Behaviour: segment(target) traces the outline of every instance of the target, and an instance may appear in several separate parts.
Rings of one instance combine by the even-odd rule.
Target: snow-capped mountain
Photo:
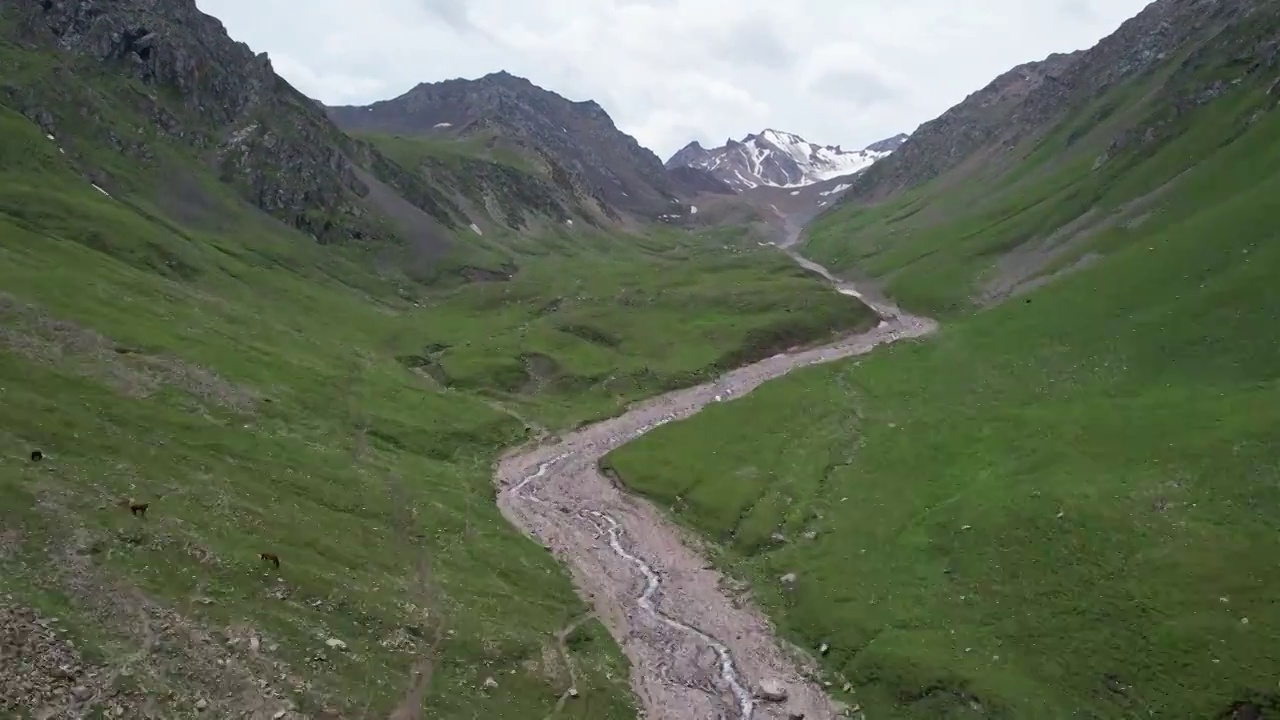
[[[728,140],[724,146],[712,149],[703,148],[697,141],[690,143],[666,161],[666,168],[692,167],[704,170],[740,191],[759,186],[799,187],[859,172],[878,160],[889,155],[906,137],[901,135],[882,141],[862,150],[845,150],[838,146],[822,146],[809,142],[795,134],[768,129],[756,134],[749,134],[740,141]]]

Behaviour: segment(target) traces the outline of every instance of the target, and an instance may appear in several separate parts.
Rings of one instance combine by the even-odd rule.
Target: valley
[[[641,402],[617,417],[576,431],[555,442],[507,455],[498,466],[499,505],[506,517],[536,538],[571,568],[576,585],[621,645],[631,664],[633,682],[648,717],[678,720],[721,716],[753,718],[805,716],[830,717],[837,713],[820,688],[774,640],[768,623],[742,597],[733,597],[725,578],[709,567],[678,530],[668,524],[651,506],[624,493],[601,473],[596,464],[607,453],[659,427],[690,416],[711,404],[733,402],[767,381],[797,368],[867,353],[880,345],[925,336],[934,331],[934,322],[885,307],[877,327],[817,348],[783,353],[725,373],[713,381]],[[757,699],[762,687],[780,687],[772,705]],[[647,582],[637,604],[637,569]],[[837,286],[842,293],[857,293],[853,287]]]
[[[1268,1],[1157,0],[1092,47],[1015,66],[918,129],[852,150],[768,127],[711,149],[693,141],[664,161],[592,99],[570,99],[506,71],[418,84],[375,103],[329,104],[303,94],[191,0],[67,1],[0,5],[0,472],[0,716],[20,718],[551,718],[677,720],[1206,717],[1239,720],[1280,717],[1275,610],[1280,401],[1280,246],[1273,200],[1280,188],[1280,6]]]

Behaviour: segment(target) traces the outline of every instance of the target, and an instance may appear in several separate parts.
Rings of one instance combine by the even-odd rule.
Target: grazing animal
[[[269,552],[261,552],[259,555],[260,559],[264,561],[270,562],[278,569],[280,566],[280,560],[276,554]]]
[[[149,506],[149,503],[141,502],[134,500],[130,500],[128,503],[128,507],[132,515],[145,517],[145,514]]]
[[[44,458],[43,453],[39,450],[32,450],[30,456],[31,462],[39,462]]]

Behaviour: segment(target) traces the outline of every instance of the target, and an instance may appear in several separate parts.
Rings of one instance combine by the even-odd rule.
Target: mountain
[[[873,152],[881,152],[890,153],[898,149],[910,137],[905,132],[900,134],[890,137],[867,146],[865,150]]]
[[[137,195],[162,208],[177,204],[211,224],[224,214],[231,195],[325,244],[359,243],[416,277],[494,278],[508,276],[514,267],[508,251],[480,239],[487,231],[604,223],[612,213],[566,189],[570,175],[558,168],[543,174],[507,155],[458,143],[419,143],[406,138],[350,136],[334,124],[319,104],[303,95],[275,73],[269,58],[230,38],[222,24],[187,0],[159,4],[145,0],[123,0],[107,8],[87,2],[28,3],[5,9],[5,37],[12,45],[13,64],[0,87],[0,99],[61,143],[61,149],[87,180],[115,196]],[[210,169],[216,179],[216,189],[202,178]],[[157,174],[170,174],[170,183],[153,182]],[[662,177],[655,158],[650,169]]]
[[[728,140],[722,147],[705,149],[696,140],[673,155],[666,163],[667,168],[689,167],[704,170],[738,190],[762,186],[785,187],[799,187],[834,178],[858,173],[891,153],[900,142],[895,138],[882,141],[862,150],[849,151],[837,146],[819,146],[791,133],[767,129],[760,133],[747,135],[740,141]]]
[[[1079,111],[1118,86],[1146,79],[1150,94],[1141,105],[1162,117],[1126,118],[1130,124],[1147,123],[1130,135],[1119,134],[1113,138],[1117,146],[1155,144],[1176,118],[1224,93],[1232,83],[1268,72],[1276,62],[1278,42],[1263,31],[1251,32],[1244,28],[1252,19],[1268,15],[1270,4],[1250,0],[1238,2],[1206,2],[1199,0],[1158,0],[1087,51],[1055,54],[1011,69],[934,120],[922,124],[892,156],[859,177],[845,200],[884,198],[902,189],[916,187],[967,164],[985,164],[998,171],[1021,161],[1025,154],[1016,151],[1043,136],[1070,113]],[[1118,101],[1094,108],[1094,123],[1124,119],[1113,117]],[[1222,77],[1213,77],[1204,69],[1212,64],[1222,68]],[[1168,69],[1168,77],[1153,76],[1160,69]],[[1176,52],[1188,55],[1175,63]]]
[[[385,239],[395,233],[377,217],[379,188],[389,187],[415,204],[414,230],[404,230],[425,246],[442,247],[444,231],[468,223],[461,210],[441,192],[387,162],[377,151],[342,134],[315,104],[275,74],[268,58],[229,38],[220,22],[196,9],[192,2],[174,2],[170,8],[141,0],[121,0],[108,10],[89,2],[24,3],[10,11],[11,36],[26,47],[54,52],[47,68],[15,67],[0,90],[6,103],[37,123],[45,133],[56,138],[95,135],[118,159],[85,148],[65,147],[85,175],[107,191],[137,189],[126,174],[113,171],[127,159],[160,168],[170,164],[158,143],[178,143],[194,147],[222,180],[242,198],[278,219],[325,242]],[[77,64],[86,60],[115,74],[108,94],[89,86],[76,73]],[[66,82],[24,82],[43,71]],[[116,118],[129,119],[130,128],[113,127]]]
[[[659,158],[617,127],[596,101],[571,101],[506,72],[496,72],[477,79],[456,79],[433,83],[422,83],[398,97],[364,106],[327,107],[328,114],[343,130],[366,136],[371,133],[426,138],[476,139],[523,157],[552,183],[582,199],[592,201],[603,215],[616,220],[625,214],[650,220],[680,207],[676,192]]]

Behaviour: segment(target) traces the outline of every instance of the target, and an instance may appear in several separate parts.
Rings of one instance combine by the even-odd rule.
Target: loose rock
[[[775,679],[767,679],[762,681],[759,686],[759,697],[764,700],[772,702],[784,702],[788,697],[788,692],[786,686],[781,682]]]

